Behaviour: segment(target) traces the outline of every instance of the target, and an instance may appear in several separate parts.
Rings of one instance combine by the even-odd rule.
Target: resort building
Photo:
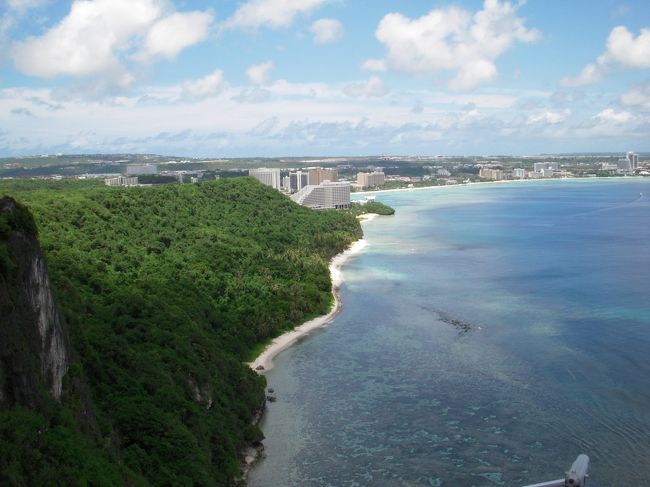
[[[308,171],[308,185],[319,185],[326,181],[334,182],[338,181],[338,174],[336,169],[314,168],[310,168]]]
[[[295,193],[301,190],[301,189],[309,184],[309,176],[307,172],[297,171],[289,174],[289,190],[291,193]]]
[[[616,171],[618,168],[617,164],[606,162],[601,162],[600,169],[604,171]]]
[[[381,186],[385,184],[385,176],[384,172],[379,171],[375,171],[370,173],[359,172],[357,175],[357,185],[361,188]]]
[[[253,177],[258,180],[262,183],[275,189],[280,190],[281,186],[281,180],[280,169],[274,168],[258,168],[249,170],[249,176]]]
[[[639,155],[631,151],[627,153],[626,158],[630,163],[631,170],[635,170],[638,169]]]
[[[486,179],[493,180],[503,180],[503,171],[500,169],[493,169],[485,167],[481,167],[479,174],[479,177]]]
[[[290,198],[295,202],[304,206],[316,209],[346,209],[351,207],[351,202],[350,198],[351,190],[351,184],[344,182],[332,182],[326,181],[319,185],[307,185]]]
[[[513,169],[513,177],[519,179],[525,179],[527,174],[526,170],[522,168],[517,168]]]
[[[559,169],[559,166],[557,162],[542,162],[540,163],[534,163],[534,171],[536,172],[543,173],[544,170],[550,170],[555,171]]]
[[[108,178],[104,180],[106,186],[138,186],[138,177],[133,177],[119,176],[114,178]]]
[[[633,171],[632,163],[630,159],[627,156],[626,158],[622,158],[618,160],[617,165],[617,173],[620,174],[631,174]]]

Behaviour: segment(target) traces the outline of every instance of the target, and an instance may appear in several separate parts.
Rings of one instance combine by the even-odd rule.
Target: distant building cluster
[[[303,170],[291,171],[282,178],[280,169],[270,168],[249,169],[249,175],[257,179],[262,183],[291,195],[291,199],[304,206],[317,209],[335,208],[334,209],[350,208],[350,201],[351,185],[346,182],[338,182],[338,174],[337,169],[316,167]]]
[[[516,168],[514,169],[513,170],[513,178],[520,179],[525,179],[527,176],[527,172],[525,169],[521,168]]]
[[[376,187],[381,186],[385,184],[385,173],[381,171],[374,171],[369,173],[359,172],[357,175],[357,186],[362,189],[370,187]]]
[[[106,186],[138,186],[138,177],[134,176],[128,177],[130,176],[117,176],[119,177],[108,178],[104,180]]]
[[[631,151],[627,153],[625,158],[619,159],[616,165],[616,172],[619,174],[627,175],[632,173],[639,168],[639,155]]]
[[[485,167],[481,167],[479,173],[479,177],[486,179],[493,180],[500,180],[504,179],[504,172],[500,169],[496,169]]]
[[[106,186],[140,186],[138,178],[139,175],[155,175],[159,172],[157,166],[153,164],[130,164],[122,166],[122,175],[115,177],[106,178],[104,181]]]
[[[533,171],[528,171],[523,168],[515,168],[507,172],[500,167],[481,166],[479,173],[479,177],[486,179],[495,181],[513,179],[537,179],[550,178],[558,176],[566,176],[571,175],[559,170],[559,164],[556,162],[541,162],[533,164]]]

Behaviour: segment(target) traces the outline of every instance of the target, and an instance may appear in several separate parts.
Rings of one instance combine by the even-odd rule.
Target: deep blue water
[[[650,179],[535,182],[476,186],[379,194],[378,199],[397,208],[396,216],[377,218],[363,226],[369,248],[346,265],[342,312],[331,324],[280,355],[267,376],[279,399],[270,405],[264,423],[266,455],[249,477],[250,487],[303,486],[514,486],[559,478],[580,452],[591,456],[592,478],[603,487],[650,484]]]

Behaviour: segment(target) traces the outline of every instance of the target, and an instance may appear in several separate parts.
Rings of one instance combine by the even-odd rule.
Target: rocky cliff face
[[[35,225],[29,211],[10,198],[0,198],[0,405],[22,405],[33,408],[38,407],[45,393],[57,400],[61,400],[63,380],[69,365],[69,346],[52,293],[50,282],[43,256],[38,242]]]

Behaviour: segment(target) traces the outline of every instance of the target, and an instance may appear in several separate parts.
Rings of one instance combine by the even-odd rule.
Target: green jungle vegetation
[[[72,364],[65,378],[63,402],[51,401],[40,411],[17,408],[0,410],[0,485],[230,486],[238,483],[241,447],[262,437],[260,430],[250,422],[264,400],[265,380],[243,362],[257,345],[312,317],[327,312],[332,301],[328,261],[363,234],[353,213],[309,210],[251,178],[236,178],[189,185],[168,185],[151,188],[108,188],[70,182],[7,181],[0,183],[0,195],[8,194],[28,207],[34,217],[56,297],[72,344]]]
[[[359,215],[371,213],[381,215],[392,215],[395,213],[395,209],[390,206],[378,201],[369,201],[362,205],[353,205],[349,211],[355,215]]]

